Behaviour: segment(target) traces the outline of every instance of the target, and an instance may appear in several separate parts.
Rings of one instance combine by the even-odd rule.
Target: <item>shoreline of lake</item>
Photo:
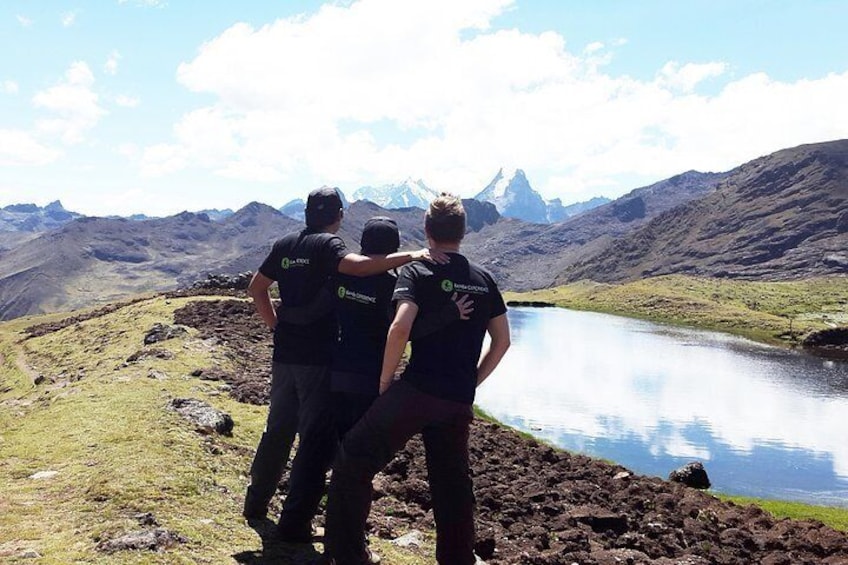
[[[703,460],[713,480],[715,492],[737,497],[783,501],[821,508],[836,508],[848,517],[845,493],[844,450],[819,433],[819,440],[814,429],[828,429],[823,412],[843,410],[846,380],[842,365],[718,332],[671,326],[611,315],[569,310],[516,308],[512,310],[514,325],[514,367],[508,366],[479,392],[477,403],[503,425],[560,448],[619,463],[639,473],[662,477],[689,460]],[[786,480],[759,474],[765,471],[786,473]],[[614,332],[630,332],[623,343],[616,342]],[[748,415],[746,399],[759,398]],[[833,397],[836,404],[823,405],[820,399]],[[682,351],[678,355],[667,349],[669,344]],[[764,410],[769,414],[763,419],[755,413]],[[637,454],[659,449],[653,456]],[[793,467],[810,469],[799,475]],[[708,367],[706,375],[697,368]],[[785,423],[789,430],[778,431]],[[596,389],[595,380],[604,383]]]
[[[753,497],[729,494],[708,489],[704,492],[722,500],[730,501],[740,505],[752,504],[765,510],[777,518],[786,518],[800,520],[809,519],[818,520],[829,526],[842,531],[848,532],[848,507],[844,507],[812,504],[796,501],[771,498]],[[529,441],[541,443],[555,450],[571,454],[579,454],[558,446],[546,440],[536,437],[531,433],[512,426],[497,419],[475,403],[474,408],[475,418],[490,422],[513,432]],[[604,461],[612,465],[620,465],[613,461],[607,461],[591,455],[580,454],[585,456]]]
[[[848,276],[818,277],[794,281],[755,281],[705,278],[686,275],[666,275],[618,284],[611,284],[582,281],[552,288],[518,292],[508,291],[503,294],[507,302],[529,307],[554,307],[610,314],[647,321],[689,328],[724,332],[762,343],[790,348],[800,348],[803,337],[813,332],[848,326]],[[814,354],[826,350],[809,349]],[[846,358],[840,353],[837,358]]]

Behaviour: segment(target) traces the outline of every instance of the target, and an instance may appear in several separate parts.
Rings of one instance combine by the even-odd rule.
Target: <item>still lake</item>
[[[725,334],[681,328],[608,315],[553,308],[511,308],[512,347],[494,374],[478,389],[476,404],[500,421],[562,448],[615,461],[639,474],[667,477],[670,471],[692,460],[703,461],[716,492],[848,507],[848,362],[835,362],[784,349],[767,346]]]

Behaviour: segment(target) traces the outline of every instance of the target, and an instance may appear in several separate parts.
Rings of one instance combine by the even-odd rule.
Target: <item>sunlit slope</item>
[[[173,310],[196,298],[167,299],[160,297],[137,302],[40,337],[26,339],[23,329],[46,318],[16,320],[0,324],[0,562],[25,561],[26,554],[42,556],[38,563],[220,563],[262,554],[262,540],[240,517],[241,500],[247,481],[246,473],[266,415],[265,407],[237,403],[222,390],[223,383],[204,381],[190,375],[195,368],[230,368],[217,344],[198,339],[196,332],[145,347],[144,334],[156,323],[173,324]],[[138,516],[149,512],[159,526],[183,537],[185,541],[160,553],[145,551],[107,554],[97,550],[98,542],[144,529]],[[235,423],[232,437],[199,434],[193,425],[166,407],[171,399],[196,398],[231,415]],[[278,545],[273,554],[283,562],[300,563],[316,551]],[[396,563],[424,563],[378,541],[382,555],[393,555]],[[140,351],[148,353],[138,361],[127,363],[127,359]]]

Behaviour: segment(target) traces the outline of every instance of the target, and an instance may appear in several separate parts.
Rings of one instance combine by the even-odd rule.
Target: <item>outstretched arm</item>
[[[491,319],[487,327],[491,340],[483,352],[478,366],[477,387],[492,373],[499,363],[510,346],[510,333],[508,320],[506,314],[502,314]]]
[[[409,338],[410,332],[418,312],[418,305],[408,300],[400,300],[398,304],[395,317],[389,329],[383,359],[383,364],[380,379],[380,394],[384,393],[392,384],[395,372],[399,364]]]
[[[419,260],[441,263],[449,263],[449,257],[441,252],[424,249],[416,251],[397,252],[383,257],[362,255],[355,253],[347,253],[338,264],[338,273],[361,277],[382,273],[414,261]]]
[[[269,288],[275,281],[257,271],[253,276],[249,284],[248,293],[252,297],[255,309],[269,328],[273,330],[277,324],[277,317],[271,300]]]

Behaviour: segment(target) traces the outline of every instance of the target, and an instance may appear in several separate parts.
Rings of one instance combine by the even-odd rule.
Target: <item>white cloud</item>
[[[34,166],[47,164],[55,160],[61,153],[43,145],[33,138],[30,133],[19,130],[0,129],[0,166]]]
[[[61,17],[61,22],[64,28],[70,27],[75,24],[76,16],[76,12],[64,12]]]
[[[115,97],[115,102],[118,106],[130,108],[134,108],[138,106],[141,101],[136,97],[125,95],[119,95]]]
[[[120,53],[116,50],[113,50],[109,55],[106,62],[103,67],[104,71],[105,72],[110,75],[115,75],[117,72],[119,61],[121,57]]]
[[[63,142],[70,144],[82,142],[85,132],[93,128],[106,112],[99,104],[98,95],[93,89],[94,77],[86,62],[76,61],[66,71],[64,79],[55,85],[37,93],[33,99],[35,107],[45,109],[52,113],[51,117],[39,120],[36,125],[40,131],[60,137]]]
[[[30,27],[33,23],[32,19],[24,15],[17,15],[16,18],[19,24],[23,27]]]
[[[601,42],[592,42],[585,47],[584,50],[585,53],[593,53],[598,51],[604,48],[604,44]]]
[[[726,62],[672,62],[659,69],[652,80],[638,80],[605,72],[605,65],[626,40],[589,45],[584,52],[568,52],[565,38],[554,32],[536,34],[490,28],[490,21],[512,5],[509,0],[434,1],[425,3],[409,0],[363,0],[346,5],[324,5],[315,15],[280,20],[260,28],[238,23],[200,47],[197,57],[179,66],[176,79],[190,91],[213,95],[215,103],[190,111],[174,127],[174,137],[145,152],[141,167],[150,174],[163,174],[181,167],[200,167],[231,177],[259,181],[305,178],[352,188],[415,175],[440,188],[470,194],[479,191],[500,166],[519,166],[542,193],[571,200],[603,193],[614,196],[632,188],[624,178],[663,178],[689,169],[726,170],[756,156],[791,145],[848,136],[848,113],[841,101],[848,98],[848,70],[816,79],[783,84],[760,75],[728,79]],[[698,91],[711,78],[711,93]]]
[[[0,91],[6,94],[16,94],[19,92],[19,88],[18,83],[12,80],[4,80],[0,85]]]
[[[662,67],[658,75],[658,82],[673,89],[677,89],[687,93],[692,91],[701,82],[707,79],[717,77],[721,75],[728,69],[726,63],[716,62],[701,64],[692,64],[692,63],[681,65],[673,60]]]

